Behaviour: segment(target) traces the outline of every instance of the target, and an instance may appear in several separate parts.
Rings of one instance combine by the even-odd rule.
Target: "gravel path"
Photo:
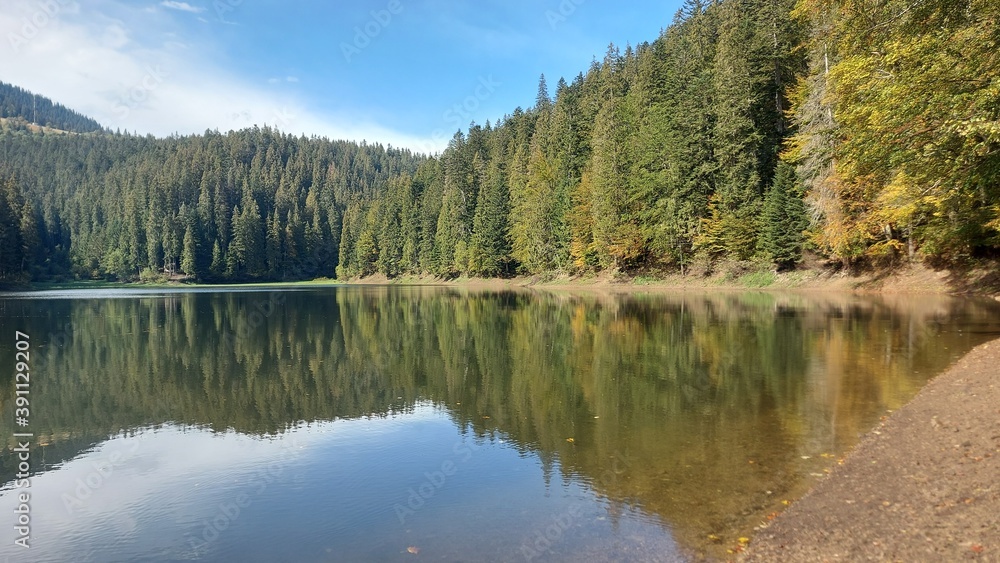
[[[740,561],[981,561],[1000,562],[1000,339],[977,347],[948,370],[930,382],[910,403],[890,416],[866,436],[833,473],[756,535]]]

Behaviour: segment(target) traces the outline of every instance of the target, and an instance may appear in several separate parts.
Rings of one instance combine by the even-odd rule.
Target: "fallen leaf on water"
[[[566,439],[566,441],[570,443],[574,443],[575,442],[574,438],[571,437]]]
[[[721,539],[718,535],[714,534],[708,534],[708,539],[714,542],[719,542],[722,540]]]
[[[482,419],[490,419],[490,416],[486,415],[483,415]]]
[[[745,544],[749,543],[750,539],[746,537],[740,537],[739,539],[738,537],[738,542],[742,544]]]
[[[419,554],[420,550],[420,548],[415,546],[409,546],[411,547],[407,547],[407,552],[413,554]]]

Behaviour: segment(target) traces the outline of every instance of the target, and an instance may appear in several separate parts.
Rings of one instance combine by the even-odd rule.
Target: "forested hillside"
[[[103,129],[99,123],[92,119],[53,102],[44,96],[40,96],[16,86],[0,81],[0,118],[6,118],[24,125],[31,123],[56,129],[80,133],[101,131]]]
[[[729,0],[711,3],[689,0],[657,40],[624,49],[612,46],[584,72],[551,88],[542,77],[535,105],[456,134],[445,153],[431,159],[374,146],[287,137],[268,129],[159,140],[121,135],[55,137],[7,131],[0,139],[0,158],[7,196],[0,206],[6,231],[0,233],[0,277],[18,279],[70,272],[78,276],[134,279],[142,273],[182,273],[206,280],[291,279],[334,274],[345,277],[377,273],[498,276],[597,271],[677,271],[723,259],[793,267],[805,248],[844,264],[884,265],[909,259],[965,260],[995,253],[1000,245],[1000,40],[997,9],[991,0]]]
[[[6,169],[5,198],[0,198],[0,268],[8,281],[30,276],[35,279],[65,276],[127,280],[183,273],[207,281],[311,278],[334,275],[341,227],[341,209],[358,199],[374,199],[391,180],[413,172],[421,159],[406,151],[356,143],[292,137],[267,128],[255,128],[223,135],[218,133],[162,139],[124,135],[67,136],[17,133],[0,136],[0,161]]]

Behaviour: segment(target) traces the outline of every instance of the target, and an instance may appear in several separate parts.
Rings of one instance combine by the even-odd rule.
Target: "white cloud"
[[[170,427],[141,431],[133,436],[112,438],[49,471],[32,476],[31,491],[42,490],[49,494],[31,495],[32,518],[40,529],[54,531],[40,548],[44,553],[39,559],[74,560],[72,537],[79,537],[81,526],[91,525],[94,535],[113,534],[121,541],[163,541],[156,537],[161,530],[170,529],[175,539],[183,536],[184,524],[213,517],[220,502],[232,502],[228,495],[234,491],[249,494],[256,490],[251,485],[261,480],[260,468],[291,468],[307,460],[311,449],[339,438],[336,423],[326,423],[327,436],[315,431],[293,430],[274,439],[257,439],[233,433],[218,434],[203,430]],[[0,509],[12,512],[18,500],[15,494],[0,494]],[[134,508],[156,506],[162,520],[151,525],[148,520],[151,513]],[[172,518],[176,513],[183,514],[184,520]],[[216,502],[205,502],[209,495]],[[12,534],[4,532],[4,540]]]
[[[166,19],[125,4],[106,3],[105,14],[114,13],[114,18],[95,11],[63,12],[52,16],[28,38],[22,31],[24,17],[38,8],[32,0],[7,0],[0,16],[0,60],[4,61],[0,79],[40,94],[91,117],[110,128],[160,136],[203,133],[207,129],[225,131],[266,124],[289,133],[381,143],[426,152],[440,152],[447,144],[448,138],[429,139],[395,131],[356,111],[343,111],[338,114],[316,112],[296,94],[270,88],[253,79],[242,78],[212,59],[212,46],[199,45],[190,37],[179,37]],[[288,76],[274,80],[295,83],[299,77]]]
[[[171,0],[165,0],[159,5],[172,9],[194,13],[199,13],[204,11],[204,8],[192,6],[186,2]]]

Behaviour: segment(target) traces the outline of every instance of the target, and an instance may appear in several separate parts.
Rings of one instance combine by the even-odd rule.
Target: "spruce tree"
[[[196,239],[193,227],[190,223],[186,228],[183,240],[183,248],[180,265],[181,271],[188,275],[195,277],[197,279],[201,277],[198,270],[197,259],[198,252]]]
[[[469,266],[470,272],[476,275],[488,277],[503,276],[511,273],[510,211],[509,190],[505,170],[506,150],[509,138],[505,129],[496,132],[491,140],[490,157],[474,220],[471,242]]]
[[[14,281],[20,279],[22,263],[24,258],[22,234],[20,228],[19,190],[12,176],[8,176],[3,183],[3,193],[0,193],[0,281]]]
[[[761,242],[762,249],[779,269],[791,268],[801,260],[805,229],[809,226],[804,203],[798,189],[794,166],[781,161],[778,167],[764,205],[763,224]]]

